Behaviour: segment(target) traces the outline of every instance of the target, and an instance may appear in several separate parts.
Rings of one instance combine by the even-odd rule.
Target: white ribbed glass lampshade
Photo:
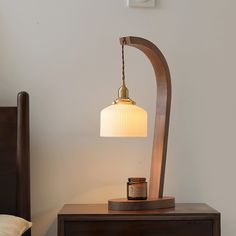
[[[135,105],[131,104],[118,103],[118,104],[111,105],[105,108],[101,111],[100,124],[100,136],[107,137],[147,137],[147,112],[143,109]]]

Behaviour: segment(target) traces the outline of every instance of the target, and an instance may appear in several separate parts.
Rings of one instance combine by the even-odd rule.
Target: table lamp
[[[118,91],[118,97],[112,104],[101,111],[100,128],[100,136],[105,137],[147,137],[147,112],[143,109],[137,106],[133,100],[129,98],[129,91],[125,84],[124,61],[124,47],[125,45],[134,47],[142,51],[149,59],[153,67],[155,73],[157,89],[157,93],[156,114],[155,123],[153,144],[149,186],[149,192],[147,200],[129,200],[125,198],[114,199],[108,200],[108,209],[111,210],[125,211],[132,210],[146,210],[166,208],[170,208],[175,206],[175,198],[163,196],[164,181],[166,160],[169,122],[171,99],[171,79],[168,65],[161,51],[151,42],[143,38],[137,37],[130,36],[120,38],[120,42],[122,47],[122,84]]]

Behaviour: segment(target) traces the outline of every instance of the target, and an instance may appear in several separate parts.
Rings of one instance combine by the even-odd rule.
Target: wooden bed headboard
[[[29,95],[25,92],[20,92],[17,97],[17,107],[0,107],[0,214],[9,214],[18,216],[30,221],[31,220],[30,207],[30,166],[29,143]]]

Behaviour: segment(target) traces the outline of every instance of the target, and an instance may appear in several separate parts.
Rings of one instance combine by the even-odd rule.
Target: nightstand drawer
[[[107,221],[65,221],[64,224],[65,235],[68,236],[127,236],[189,236],[213,236],[213,222],[210,220],[179,220],[175,221],[171,220],[145,221],[146,220],[138,221],[116,221],[111,220]]]
[[[177,203],[174,208],[161,209],[157,210],[133,211],[109,211],[107,204],[65,204],[58,214],[58,236],[220,236],[220,213],[207,205],[200,203]]]

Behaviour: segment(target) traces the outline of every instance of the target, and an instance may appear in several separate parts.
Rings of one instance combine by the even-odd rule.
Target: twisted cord
[[[125,83],[125,65],[124,62],[125,64],[124,59],[124,46],[125,40],[124,38],[122,45],[122,81],[124,85]]]

